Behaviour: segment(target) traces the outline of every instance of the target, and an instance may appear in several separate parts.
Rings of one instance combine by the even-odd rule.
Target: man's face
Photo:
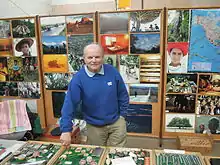
[[[21,46],[21,50],[24,54],[28,54],[29,52],[29,45],[26,43]]]
[[[177,48],[173,48],[171,52],[170,51],[171,60],[173,64],[179,64],[182,56],[183,56],[183,52],[179,49]]]
[[[90,71],[96,73],[94,72],[99,72],[104,61],[102,52],[99,47],[92,47],[88,48],[85,55],[84,56],[84,61]]]

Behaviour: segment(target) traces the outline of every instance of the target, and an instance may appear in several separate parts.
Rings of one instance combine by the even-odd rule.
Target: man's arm
[[[117,73],[117,80],[118,96],[118,103],[120,115],[121,116],[125,118],[126,118],[127,112],[127,110],[129,106],[129,97],[128,92],[126,88],[125,84],[120,74],[121,73]]]
[[[79,82],[77,78],[75,77],[74,76],[70,83],[68,87],[68,89],[63,106],[61,112],[62,116],[61,117],[60,124],[61,132],[63,133],[68,132],[72,132],[72,127],[73,125],[72,120],[74,119],[75,113],[76,108],[81,99],[81,90]]]

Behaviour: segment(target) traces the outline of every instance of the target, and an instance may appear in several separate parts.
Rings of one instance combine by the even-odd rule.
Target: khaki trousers
[[[114,123],[109,125],[103,126],[96,126],[89,124],[87,124],[88,138],[88,144],[92,145],[105,146],[111,146],[124,147],[127,141],[126,136],[127,132],[126,127],[126,122],[124,118],[122,117],[121,117]]]

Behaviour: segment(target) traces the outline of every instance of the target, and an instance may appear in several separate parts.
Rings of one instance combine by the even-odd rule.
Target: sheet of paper
[[[180,154],[185,154],[185,150],[174,150],[168,149],[164,149],[164,152],[167,153]]]
[[[112,159],[112,165],[136,165],[136,164],[132,158],[133,157],[122,157],[124,158],[120,158]]]

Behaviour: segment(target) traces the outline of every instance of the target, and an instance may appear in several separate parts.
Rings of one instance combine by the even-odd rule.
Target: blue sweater
[[[72,121],[74,118],[74,114],[77,106],[80,101],[82,101],[82,111],[84,118],[86,122],[93,125],[102,126],[113,123],[121,116],[125,117],[126,115],[127,109],[129,105],[129,98],[128,93],[122,78],[118,71],[114,67],[110,65],[104,64],[104,75],[99,74],[95,74],[93,77],[89,77],[86,72],[84,67],[74,75],[68,87],[67,94],[65,98],[64,104],[61,111],[62,115],[60,123],[60,127],[62,132],[72,132]]]

